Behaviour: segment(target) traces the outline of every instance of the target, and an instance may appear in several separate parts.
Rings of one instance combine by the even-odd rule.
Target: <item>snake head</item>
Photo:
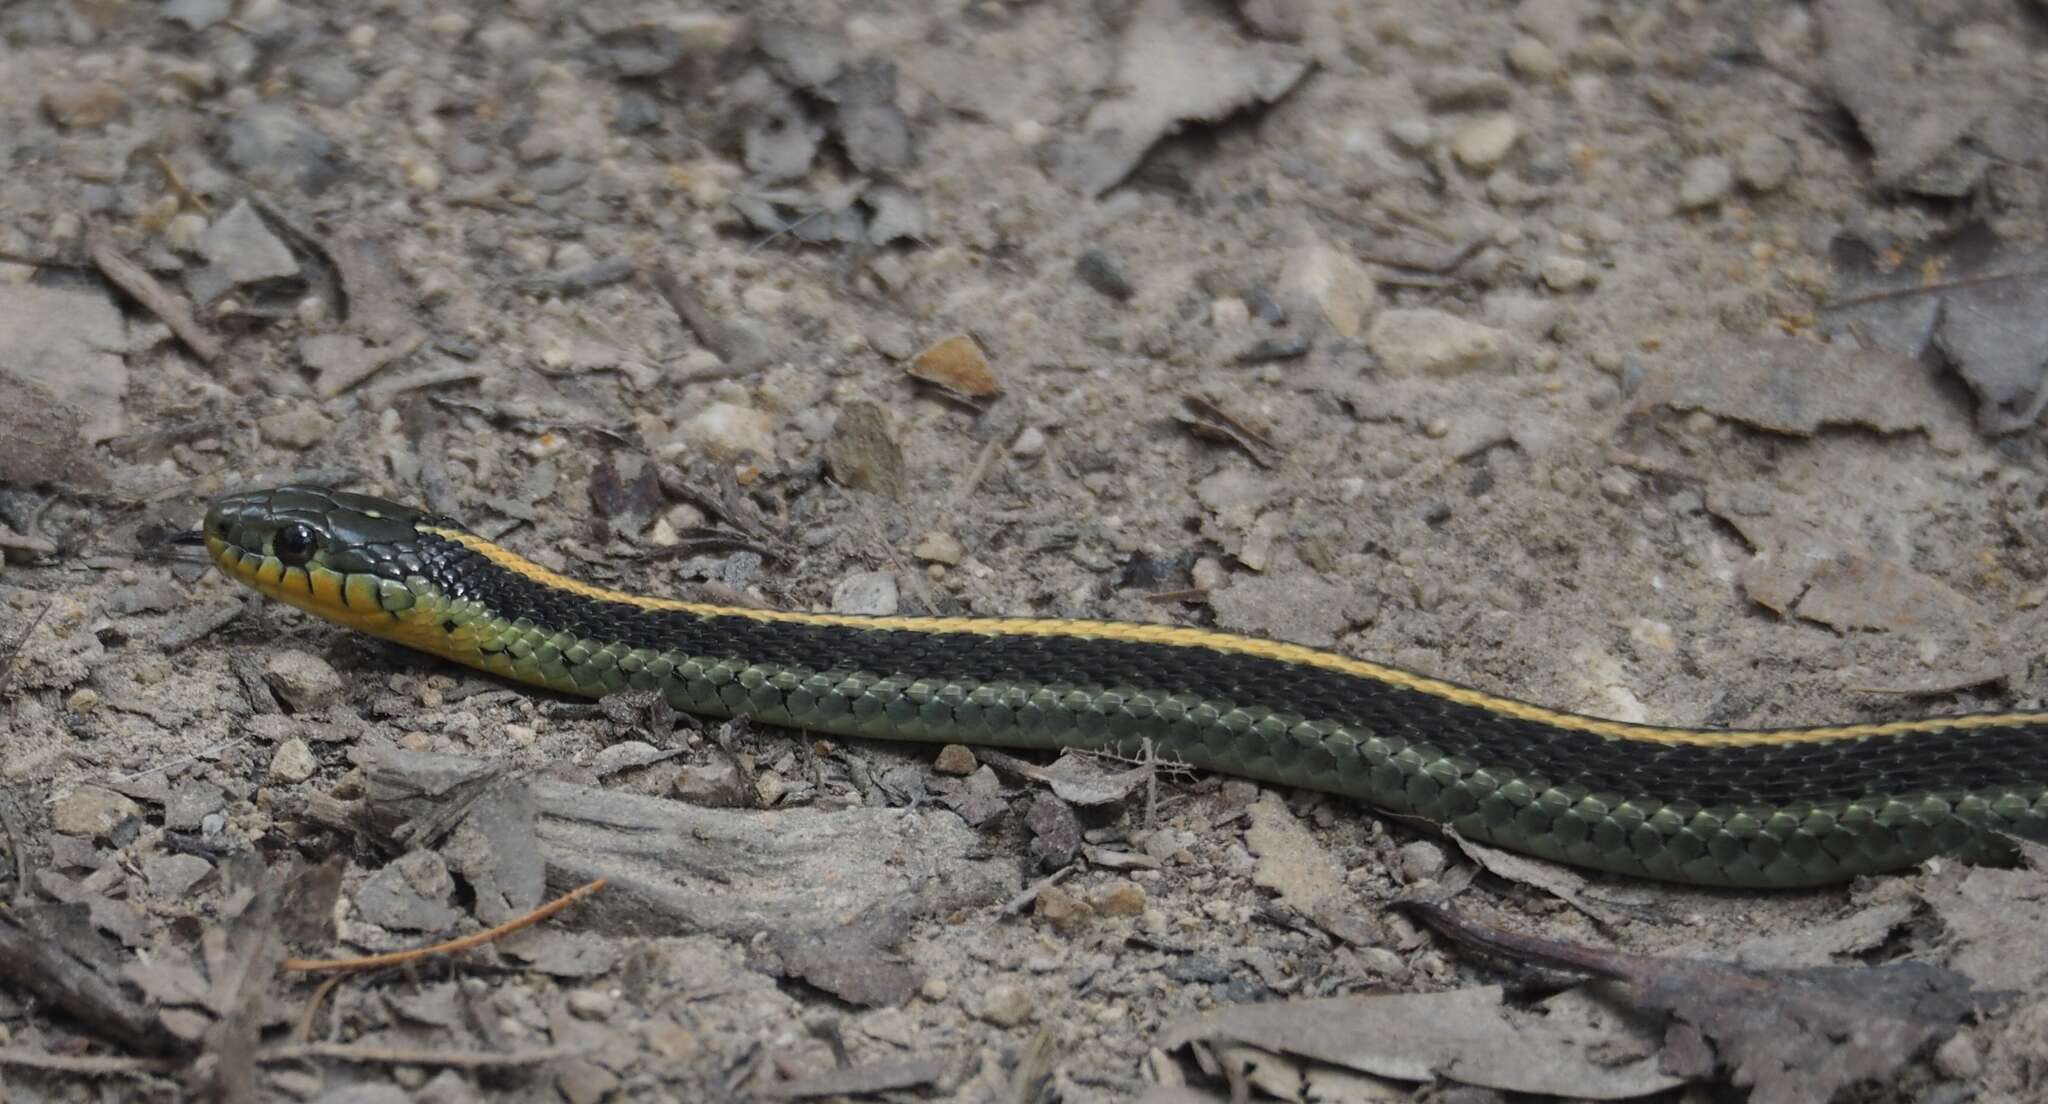
[[[310,485],[289,485],[276,488],[229,494],[212,501],[202,524],[202,536],[215,563],[231,578],[297,605],[335,591],[349,580],[402,582],[420,570],[414,550],[419,540],[417,525],[432,518],[423,512],[381,499]]]

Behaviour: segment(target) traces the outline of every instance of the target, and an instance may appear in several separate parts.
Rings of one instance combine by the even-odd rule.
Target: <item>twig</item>
[[[349,959],[287,959],[281,964],[283,969],[296,972],[352,971],[407,964],[432,956],[456,954],[505,937],[544,921],[605,887],[608,880],[599,878],[577,888],[521,917],[471,935],[426,947]]]
[[[1077,865],[1069,864],[1030,886],[1004,904],[1000,911],[1004,914],[1020,913],[1031,905],[1042,891],[1057,884],[1078,869]]]
[[[0,1066],[7,1066],[97,1076],[164,1074],[174,1072],[185,1064],[178,1059],[101,1055],[56,1055],[10,1047],[0,1049]]]
[[[475,1069],[540,1064],[585,1053],[585,1048],[555,1046],[508,1052],[490,1052],[368,1046],[356,1044],[313,1042],[280,1044],[258,1050],[256,1060],[263,1064],[322,1058],[367,1064],[406,1065],[467,1069]]]
[[[295,1038],[302,1043],[312,1040],[314,1022],[320,1009],[331,994],[349,975],[345,972],[337,971],[321,983],[310,997],[294,1032]]]
[[[203,362],[210,364],[221,355],[223,348],[221,340],[198,323],[185,301],[167,290],[144,268],[122,255],[104,242],[96,241],[91,244],[90,254],[95,265],[107,279],[164,322],[183,344]]]

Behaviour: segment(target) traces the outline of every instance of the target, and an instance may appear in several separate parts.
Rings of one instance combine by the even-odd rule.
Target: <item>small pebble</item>
[[[834,589],[831,609],[837,613],[886,616],[897,614],[899,607],[899,591],[895,573],[887,571],[873,571],[852,574],[841,581]]]
[[[1452,151],[1462,165],[1476,172],[1488,172],[1500,163],[1514,147],[1520,135],[1519,125],[1512,115],[1497,113],[1472,122],[1460,129],[1452,140]]]
[[[1592,272],[1589,263],[1581,258],[1567,254],[1550,254],[1540,261],[1540,273],[1545,284],[1556,291],[1571,291],[1585,286],[1592,281]]]
[[[1969,1036],[1958,1034],[1951,1037],[1938,1047],[1933,1057],[1933,1066],[1942,1076],[1955,1081],[1970,1081],[1975,1079],[1981,1071],[1982,1065],[1980,1056]]]
[[[1410,119],[1396,120],[1386,126],[1387,137],[1397,146],[1410,153],[1425,153],[1434,143],[1437,137],[1437,128],[1426,119]]]
[[[1599,484],[1601,494],[1612,502],[1625,503],[1634,497],[1637,487],[1636,480],[1631,473],[1619,470],[1609,470],[1600,477]]]
[[[334,430],[334,421],[310,405],[302,405],[259,418],[257,424],[259,432],[268,443],[295,450],[308,448],[327,440]]]
[[[318,762],[305,741],[297,737],[290,737],[279,744],[273,754],[269,767],[271,779],[288,784],[304,782],[315,774],[318,768]]]
[[[936,1003],[945,1001],[950,995],[950,986],[946,981],[936,978],[930,978],[925,981],[920,988],[920,996],[927,1001]]]
[[[772,414],[746,406],[724,402],[713,402],[677,426],[664,452],[673,455],[696,448],[716,457],[731,459],[749,455],[764,458],[774,457],[774,432],[776,421]]]
[[[572,990],[566,997],[566,1006],[571,1015],[587,1021],[602,1022],[610,1019],[617,1003],[608,990],[593,988]]]
[[[1030,1018],[1034,1010],[1034,1002],[1025,987],[1009,983],[998,983],[987,987],[976,1011],[978,1017],[999,1027],[1016,1027]]]
[[[1119,302],[1128,302],[1135,293],[1135,289],[1122,263],[1101,249],[1090,249],[1076,260],[1075,273],[1082,281],[1098,292]]]
[[[1239,297],[1222,297],[1212,301],[1210,308],[1210,321],[1213,328],[1222,333],[1233,333],[1242,331],[1250,325],[1250,307]]]
[[[1509,48],[1506,55],[1509,66],[1520,76],[1530,81],[1546,81],[1557,77],[1563,70],[1562,62],[1554,51],[1539,39],[1526,35],[1518,38]]]
[[[1404,308],[1384,310],[1375,321],[1366,341],[1391,375],[1449,375],[1496,366],[1506,361],[1511,339],[1506,332],[1466,320],[1434,308]]]
[[[1092,914],[1092,910],[1085,901],[1059,886],[1049,886],[1040,890],[1034,903],[1034,914],[1060,927],[1073,926],[1085,920]]]
[[[1413,81],[1418,94],[1429,108],[1435,111],[1466,111],[1485,108],[1500,108],[1508,105],[1514,89],[1501,75],[1488,69],[1461,67],[1427,70]]]
[[[1710,156],[1691,159],[1686,163],[1679,187],[1678,204],[1682,210],[1700,210],[1720,202],[1730,191],[1734,182],[1733,173],[1725,159]]]
[[[956,566],[964,560],[966,551],[961,541],[949,534],[942,532],[933,532],[925,535],[912,550],[915,557],[928,562]]]
[[[1095,898],[1095,907],[1105,915],[1126,916],[1137,916],[1143,913],[1147,900],[1145,890],[1134,882],[1120,880]]]
[[[44,93],[43,106],[50,119],[58,125],[68,129],[100,129],[126,112],[126,99],[118,87],[107,82],[87,81],[57,84]]]
[[[1745,187],[1758,192],[1769,192],[1781,187],[1796,169],[1796,152],[1792,145],[1777,136],[1765,133],[1759,133],[1750,136],[1736,153],[1734,175]]]
[[[978,762],[972,750],[964,745],[948,744],[943,746],[934,760],[933,771],[938,774],[963,777],[974,774],[978,768]]]
[[[1417,840],[1402,846],[1399,852],[1399,862],[1405,880],[1411,883],[1434,879],[1441,875],[1448,863],[1441,846],[1426,840]]]
[[[1376,306],[1377,288],[1372,275],[1351,256],[1324,243],[1313,243],[1291,251],[1284,260],[1280,283],[1284,291],[1315,305],[1335,332],[1347,338],[1356,336]]]
[[[1026,426],[1017,436],[1010,446],[1011,454],[1018,457],[1037,457],[1045,451],[1047,441],[1045,433],[1038,426]]]
[[[319,712],[341,698],[344,688],[343,681],[333,667],[324,660],[309,653],[292,649],[286,649],[271,653],[264,663],[264,677],[280,700],[295,713]]]

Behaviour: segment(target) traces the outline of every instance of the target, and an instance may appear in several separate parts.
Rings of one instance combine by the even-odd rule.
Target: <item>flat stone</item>
[[[925,535],[912,550],[913,555],[924,561],[952,566],[962,562],[967,554],[964,545],[955,537],[945,532],[933,532]]]
[[[838,613],[886,616],[895,614],[899,608],[899,591],[895,573],[887,571],[873,571],[852,574],[843,579],[833,590],[832,611]]]
[[[142,860],[142,871],[152,893],[160,899],[172,901],[181,900],[200,882],[214,872],[212,865],[198,856],[189,854],[150,855]]]
[[[98,786],[84,784],[61,798],[51,807],[50,820],[52,830],[59,834],[104,839],[124,822],[142,815],[142,807],[126,796]]]
[[[438,931],[452,927],[463,915],[446,904],[455,890],[454,881],[441,857],[431,851],[413,851],[389,863],[366,881],[355,896],[356,907],[364,918],[387,929],[406,931]]]
[[[257,424],[260,434],[269,443],[290,449],[305,449],[327,440],[334,430],[335,421],[311,406],[299,406],[259,418]]]
[[[1679,187],[1678,206],[1685,210],[1699,210],[1716,204],[1730,192],[1734,183],[1734,174],[1727,162],[1717,157],[1698,157],[1686,162]]]
[[[1433,308],[1407,308],[1383,311],[1372,327],[1367,342],[1385,370],[1394,375],[1452,375],[1470,371],[1500,367],[1507,361],[1512,339],[1506,332],[1472,322]]]
[[[985,1021],[1000,1027],[1015,1027],[1029,1020],[1035,1011],[1035,1003],[1026,987],[1009,983],[998,983],[988,987],[975,1009],[975,1014]]]
[[[1356,337],[1376,305],[1377,287],[1372,275],[1353,258],[1326,244],[1312,243],[1291,251],[1283,263],[1280,285],[1282,291],[1313,303],[1336,334],[1347,338]]]
[[[296,713],[320,712],[340,698],[344,688],[342,679],[332,666],[322,659],[309,653],[292,649],[272,652],[263,665],[265,680],[282,701]]]
[[[963,745],[955,744],[948,744],[943,746],[934,761],[933,770],[938,774],[964,777],[974,774],[979,767],[976,757],[971,749]]]
[[[127,109],[126,97],[118,86],[105,81],[74,81],[60,83],[51,87],[43,94],[43,109],[54,123],[68,129],[100,129],[125,114]]]
[[[1758,133],[1747,138],[1736,153],[1734,170],[1736,178],[1743,186],[1758,192],[1769,192],[1781,187],[1797,169],[1797,152],[1790,143],[1772,134]]]
[[[1474,121],[1461,128],[1452,139],[1452,151],[1460,163],[1474,172],[1489,172],[1499,164],[1513,148],[1520,136],[1520,127],[1514,117],[1505,113],[1497,113]]]
[[[304,782],[317,772],[319,764],[305,741],[297,737],[291,737],[279,744],[273,754],[269,767],[269,774],[273,780],[289,784]]]
[[[774,456],[775,416],[750,407],[724,402],[714,402],[676,427],[672,442],[722,458],[736,458],[746,454],[768,459]]]

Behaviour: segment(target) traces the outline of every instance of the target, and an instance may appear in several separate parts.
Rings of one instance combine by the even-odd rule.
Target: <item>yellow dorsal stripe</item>
[[[590,584],[550,570],[488,540],[463,530],[421,525],[421,530],[463,545],[500,566],[537,583],[592,599],[711,617],[736,617],[766,622],[914,632],[1073,637],[1214,650],[1345,673],[1520,720],[1617,739],[1666,744],[1741,746],[1814,742],[2048,722],[2048,713],[1983,714],[1870,724],[1852,724],[1793,729],[1737,730],[1670,728],[1613,721],[1554,710],[1405,671],[1304,646],[1203,629],[1166,625],[1045,618],[886,616],[880,617],[770,610],[654,598]]]

